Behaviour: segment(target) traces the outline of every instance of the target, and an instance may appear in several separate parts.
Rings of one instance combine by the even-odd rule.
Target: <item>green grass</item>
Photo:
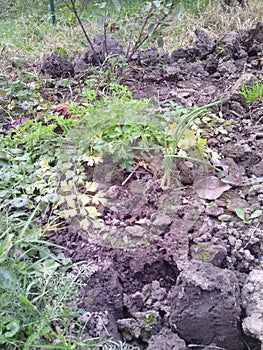
[[[64,1],[55,1],[57,20],[57,27],[52,27],[51,15],[46,1],[34,1],[34,10],[32,10],[32,2],[28,0],[11,2],[4,0],[0,8],[4,10],[0,22],[0,35],[2,39],[0,46],[1,58],[0,71],[5,72],[6,67],[10,64],[10,57],[18,57],[26,63],[32,64],[40,61],[44,55],[50,52],[57,52],[71,59],[79,52],[85,50],[87,43],[73,15],[65,5]],[[194,28],[199,27],[206,28],[213,38],[218,38],[225,33],[238,28],[242,29],[250,27],[260,21],[263,15],[263,11],[260,0],[255,0],[250,4],[250,8],[245,11],[238,10],[235,14],[223,12],[217,1],[195,1],[195,8],[192,1],[186,1],[183,8],[175,7],[173,15],[169,18],[172,25],[164,31],[166,49],[172,50],[178,47],[191,45],[195,39]],[[93,14],[98,12],[104,14],[93,4],[96,2],[80,1],[80,14],[91,38],[96,32],[101,31]],[[132,18],[133,15],[146,1],[123,1],[123,10],[118,14],[114,6],[110,9],[111,22],[124,26],[128,18]]]
[[[73,349],[73,345],[78,346],[78,349],[84,349],[95,342],[92,338],[84,342],[77,333],[70,333],[71,326],[84,332],[84,326],[78,321],[84,311],[77,307],[78,295],[80,289],[89,277],[89,271],[88,266],[80,266],[74,265],[62,254],[55,256],[49,249],[50,245],[42,240],[43,233],[41,229],[41,225],[37,217],[40,213],[38,205],[28,218],[26,214],[15,210],[10,211],[2,205],[0,219],[0,346],[8,350],[21,349],[28,350],[41,344],[44,349],[47,344],[51,350],[58,338],[62,344],[72,344],[62,349]],[[69,299],[72,304],[68,307]]]
[[[252,104],[255,100],[263,97],[263,83],[261,82],[257,82],[252,85],[253,86],[248,86],[244,84],[242,84],[242,88],[241,86],[240,92],[245,98],[248,105]]]

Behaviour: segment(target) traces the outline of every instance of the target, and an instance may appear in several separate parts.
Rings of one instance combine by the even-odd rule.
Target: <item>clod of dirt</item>
[[[220,346],[229,350],[239,350],[244,349],[244,344],[242,343],[240,331],[238,327],[238,321],[241,311],[239,304],[239,291],[238,280],[235,274],[231,271],[218,268],[209,263],[188,263],[177,279],[176,285],[170,291],[169,299],[173,301],[173,305],[171,313],[170,322],[171,327],[176,325],[179,336],[189,343],[208,345],[213,342]]]
[[[260,99],[257,99],[252,103],[250,107],[250,111],[251,119],[255,122],[259,124],[259,123],[263,121],[263,98],[258,98]]]
[[[231,32],[215,43],[203,30],[196,30],[197,42],[190,48],[180,49],[167,56],[154,49],[139,51],[134,55],[127,69],[123,69],[125,83],[133,93],[135,98],[154,97],[165,107],[170,101],[186,106],[203,105],[223,97],[222,105],[213,108],[213,113],[220,114],[228,126],[215,127],[215,135],[207,141],[210,148],[221,156],[220,166],[236,184],[212,203],[199,200],[192,185],[205,176],[203,171],[190,162],[179,162],[173,174],[187,187],[160,189],[160,181],[146,170],[140,169],[126,184],[122,184],[127,175],[115,170],[115,165],[106,166],[104,171],[99,165],[94,170],[94,180],[101,184],[108,200],[107,204],[99,208],[106,228],[103,232],[99,229],[83,232],[73,225],[69,225],[68,230],[61,236],[61,232],[55,233],[54,242],[65,247],[73,261],[92,261],[97,268],[83,292],[82,306],[96,315],[94,323],[89,322],[90,335],[104,338],[107,334],[116,340],[120,339],[129,340],[143,350],[149,345],[149,349],[185,349],[184,341],[201,344],[197,349],[213,350],[219,346],[227,350],[243,349],[238,322],[242,322],[237,281],[242,288],[246,275],[251,271],[259,271],[262,263],[263,216],[253,219],[250,225],[246,225],[235,215],[235,208],[243,209],[247,217],[263,206],[262,161],[262,137],[263,99],[258,99],[250,106],[239,91],[242,84],[251,85],[259,78],[262,72],[263,36],[261,23],[251,30]],[[247,313],[243,326],[245,333],[254,337],[262,337],[261,323],[254,324],[260,309],[259,296],[263,285],[254,278],[247,281],[242,294],[243,307]],[[89,49],[74,66],[76,70],[84,70],[97,63]],[[252,344],[251,350],[260,349],[258,341],[248,337],[247,342]],[[113,55],[122,53],[122,48],[113,42]],[[253,180],[247,187],[239,187],[238,181]],[[102,53],[101,41],[94,39],[98,54]],[[151,321],[151,327],[147,327],[146,320]],[[182,343],[175,333],[182,338]]]
[[[122,45],[116,39],[111,36],[107,35],[105,40],[104,35],[100,34],[96,34],[93,40],[93,49],[89,46],[87,50],[83,53],[77,56],[73,61],[73,65],[76,72],[80,72],[86,70],[92,65],[99,65],[100,62],[104,62],[106,58],[112,58],[124,55],[124,51]]]
[[[41,65],[41,73],[49,75],[53,78],[63,78],[68,77],[74,75],[74,69],[72,64],[67,60],[61,57],[54,54],[52,54],[47,57],[46,57]]]
[[[156,332],[158,329],[158,325],[160,317],[158,312],[153,310],[148,311],[134,313],[132,318],[125,318],[117,320],[117,325],[122,332],[125,338],[130,341],[134,339],[140,339],[144,342],[148,341],[152,333]]]
[[[201,59],[212,53],[215,47],[215,43],[208,35],[205,31],[199,28],[198,27],[195,31],[196,37],[197,35],[197,40],[194,48],[198,57],[202,58]]]
[[[242,290],[242,304],[245,310],[246,316],[242,323],[242,327],[245,333],[250,336],[254,337],[258,339],[263,343],[263,271],[258,269],[253,269],[250,273],[246,281]]]
[[[185,341],[181,339],[178,335],[172,332],[171,330],[165,328],[159,333],[151,337],[148,345],[147,350],[154,350],[158,349],[159,350],[168,350],[166,349],[173,350],[187,350]]]
[[[225,260],[227,256],[227,250],[224,246],[209,244],[199,244],[195,245],[191,245],[191,255],[194,260],[198,260],[200,261],[212,263],[213,265],[218,267],[222,267]]]

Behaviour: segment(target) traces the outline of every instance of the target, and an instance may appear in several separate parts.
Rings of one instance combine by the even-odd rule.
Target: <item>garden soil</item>
[[[135,98],[154,98],[157,106],[168,107],[172,103],[190,107],[196,105],[201,106],[221,99],[220,103],[211,110],[228,124],[227,132],[217,127],[206,145],[220,156],[220,167],[229,173],[229,182],[220,195],[211,201],[210,194],[200,194],[199,187],[204,178],[208,189],[215,172],[189,161],[175,161],[172,168],[172,181],[169,187],[161,187],[162,170],[162,156],[156,155],[151,160],[142,156],[132,172],[125,172],[109,162],[94,168],[93,179],[98,181],[108,200],[106,204],[99,207],[104,223],[104,229],[95,227],[85,231],[70,223],[64,232],[58,231],[50,239],[65,248],[64,253],[75,262],[89,265],[92,273],[80,296],[79,306],[87,310],[82,320],[86,325],[88,335],[105,339],[110,337],[116,342],[122,340],[141,349],[157,350],[216,349],[239,350],[247,349],[260,350],[263,339],[263,238],[263,215],[246,224],[235,213],[236,208],[244,209],[247,217],[263,206],[263,99],[257,99],[250,106],[239,92],[242,83],[249,85],[263,77],[263,22],[254,28],[229,33],[215,42],[201,29],[196,29],[196,42],[193,47],[180,49],[171,53],[161,52],[154,48],[144,51],[138,51],[128,66],[120,68],[118,72],[122,82],[132,91]],[[52,54],[42,64],[42,72],[56,77],[78,74],[96,64],[92,51],[88,50],[70,63]],[[115,39],[109,39],[107,46],[112,54],[120,55],[123,49]],[[98,55],[101,53],[100,40],[95,38],[94,45]]]

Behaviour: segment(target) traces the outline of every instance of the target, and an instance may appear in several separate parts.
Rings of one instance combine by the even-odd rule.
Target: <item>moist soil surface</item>
[[[221,103],[213,108],[213,113],[229,123],[227,133],[215,128],[213,136],[208,139],[208,146],[221,157],[218,166],[228,173],[229,182],[225,192],[213,199],[198,192],[199,182],[205,180],[208,189],[216,173],[190,161],[176,161],[172,169],[172,180],[170,187],[161,187],[162,169],[162,159],[155,158],[158,166],[145,166],[145,159],[136,165],[130,174],[108,163],[97,167],[93,176],[98,181],[108,200],[106,205],[99,207],[104,223],[104,228],[95,228],[85,231],[70,223],[64,233],[59,231],[50,238],[53,242],[66,248],[64,252],[72,261],[90,265],[92,274],[80,297],[79,305],[87,311],[86,323],[88,335],[104,339],[111,337],[115,342],[122,340],[141,349],[194,349],[260,350],[263,337],[262,304],[259,299],[262,282],[263,215],[244,223],[235,213],[236,208],[244,209],[247,219],[263,205],[263,98],[255,100],[250,106],[239,92],[242,83],[251,84],[262,77],[263,67],[263,23],[259,23],[255,28],[247,31],[231,32],[215,43],[201,28],[196,30],[197,40],[193,47],[177,50],[171,53],[161,53],[154,48],[138,52],[127,68],[121,70],[121,81],[132,91],[135,98],[153,97],[158,104],[164,107],[172,102],[188,107],[196,105],[201,106],[222,99]],[[59,77],[76,73],[93,65],[92,52],[87,51],[71,64],[53,55],[42,64],[43,73]],[[113,39],[112,50],[120,55],[122,49]]]

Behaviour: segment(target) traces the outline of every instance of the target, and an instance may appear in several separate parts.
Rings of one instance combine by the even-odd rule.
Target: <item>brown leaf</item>
[[[204,178],[195,183],[195,189],[197,194],[199,198],[211,200],[214,200],[220,197],[225,191],[229,190],[232,186],[226,183],[224,183],[218,178],[214,176],[207,176],[209,177],[204,177]]]
[[[30,119],[26,117],[19,116],[15,121],[16,122],[12,123],[11,128],[16,128],[18,126],[22,125],[28,120]]]
[[[71,117],[71,113],[68,111],[69,105],[67,102],[57,105],[54,109],[54,112],[57,112],[59,116],[63,116],[67,119]]]

